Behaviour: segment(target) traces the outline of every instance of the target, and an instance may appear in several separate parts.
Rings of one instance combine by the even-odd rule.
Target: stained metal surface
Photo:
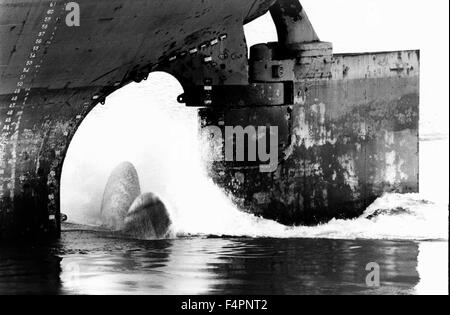
[[[45,235],[56,236],[59,232],[59,184],[64,158],[72,137],[80,124],[93,107],[104,100],[107,95],[134,80],[141,81],[150,71],[159,70],[169,71],[186,54],[190,55],[187,61],[181,63],[185,68],[186,77],[177,76],[183,84],[195,83],[211,73],[217,74],[217,84],[239,84],[248,82],[245,72],[247,56],[243,24],[267,12],[273,0],[98,0],[78,0],[81,9],[81,27],[68,27],[65,23],[65,2],[61,0],[0,0],[0,197],[0,238],[21,235]],[[204,71],[196,68],[198,64],[205,65]]]
[[[288,46],[292,44],[312,42],[318,42],[319,38],[314,29],[307,15],[300,2],[296,0],[278,0],[271,9],[271,14],[275,23],[277,30],[279,42],[284,46]]]
[[[419,160],[419,54],[416,50],[401,52],[343,55],[334,55],[330,69],[332,77],[322,79],[306,76],[297,78],[295,84],[295,103],[290,106],[237,109],[221,111],[209,109],[202,110],[203,126],[217,125],[228,126],[279,126],[279,165],[275,173],[264,174],[259,171],[258,163],[241,163],[215,162],[209,172],[215,181],[235,196],[235,202],[248,211],[287,224],[315,224],[325,222],[333,218],[353,218],[358,216],[378,197],[387,192],[411,193],[418,192]],[[217,147],[223,147],[223,143],[219,143]],[[301,63],[297,63],[297,67],[302,67]]]
[[[79,0],[83,16],[80,28],[68,28],[64,22],[66,11],[62,0],[0,0],[0,197],[0,238],[23,236],[57,236],[60,229],[59,188],[63,161],[71,140],[86,115],[112,92],[133,81],[141,82],[152,71],[165,71],[174,75],[184,87],[188,100],[190,95],[198,96],[205,125],[277,125],[279,132],[279,165],[275,173],[261,173],[257,165],[250,163],[216,163],[210,172],[216,182],[234,195],[236,203],[246,210],[287,224],[316,223],[333,218],[357,216],[373,199],[388,191],[417,192],[418,184],[419,56],[417,51],[333,56],[331,44],[320,42],[300,4],[294,0],[280,0],[271,10],[281,43],[264,46],[252,50],[252,60],[248,58],[243,25],[268,11],[276,0]]]

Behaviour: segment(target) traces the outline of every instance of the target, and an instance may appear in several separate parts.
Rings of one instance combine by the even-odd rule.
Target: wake
[[[174,215],[174,232],[178,237],[193,236],[226,236],[262,238],[307,238],[351,240],[360,239],[383,240],[448,240],[448,216],[447,205],[439,204],[424,199],[418,194],[387,194],[377,200],[358,218],[351,220],[333,220],[325,224],[311,227],[307,226],[288,227],[238,210],[230,205],[228,209],[221,208],[223,212],[212,215],[205,215],[204,219],[198,220],[189,220],[182,216]]]
[[[83,122],[71,144],[64,167],[62,183],[62,211],[68,214],[70,222],[84,225],[99,226],[103,225],[101,213],[102,199],[111,171],[121,162],[128,161],[136,167],[141,184],[142,193],[152,193],[159,197],[167,208],[172,223],[170,235],[179,237],[204,236],[221,236],[284,238],[374,239],[393,240],[448,240],[448,201],[434,202],[418,194],[401,195],[397,194],[385,194],[369,207],[362,216],[353,220],[333,220],[329,223],[313,227],[289,227],[240,211],[231,200],[207,175],[207,163],[205,159],[205,144],[198,134],[198,117],[196,109],[182,107],[174,101],[174,95],[182,94],[182,88],[174,78],[170,79],[167,74],[152,74],[147,85],[131,84],[113,94],[105,106],[96,108]],[[436,142],[422,143],[422,152],[433,154]],[[426,181],[432,183],[433,191],[446,185],[436,183],[433,177]],[[133,122],[125,128],[118,128],[127,119]],[[423,174],[435,174],[426,170]]]

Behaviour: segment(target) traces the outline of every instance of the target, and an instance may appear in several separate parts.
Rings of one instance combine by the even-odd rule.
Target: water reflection
[[[64,232],[61,242],[50,246],[15,247],[0,246],[0,294],[30,293],[59,294],[387,294],[422,294],[418,269],[423,268],[418,265],[420,244],[415,242],[373,241],[350,241],[307,239],[205,239],[199,238],[149,242],[126,240],[102,232],[73,230]],[[366,284],[366,265],[371,262],[377,262],[381,268],[381,288],[368,288]],[[420,243],[423,244],[441,244],[440,252],[446,243]],[[422,250],[421,256],[428,254]],[[430,270],[429,264],[424,270]],[[434,283],[427,282],[428,287]]]
[[[53,246],[41,246],[37,245],[31,247],[27,245],[17,244],[12,245],[4,244],[0,244],[0,294],[14,295],[15,294],[39,294],[43,295],[50,294],[59,294],[61,289],[62,284],[60,278],[61,269],[60,264],[62,259],[56,254]]]

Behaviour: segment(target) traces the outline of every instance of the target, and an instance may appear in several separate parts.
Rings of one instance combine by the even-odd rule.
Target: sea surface
[[[197,112],[176,105],[175,98],[183,90],[177,81],[163,73],[149,77],[148,85],[130,85],[111,96],[105,106],[96,108],[85,120],[73,140],[65,162],[62,178],[62,212],[68,215],[70,224],[64,224],[61,239],[55,243],[27,245],[15,244],[0,244],[0,294],[256,294],[448,294],[448,184],[448,131],[440,132],[433,121],[422,123],[421,147],[420,194],[384,194],[359,217],[352,220],[337,220],[315,227],[288,227],[240,211],[226,195],[208,178],[202,152],[206,145],[199,139]],[[167,207],[173,223],[169,240],[137,240],[100,228],[99,212],[106,183],[113,169],[124,160],[134,164],[139,174],[142,193],[151,192],[161,197]],[[374,266],[379,266],[380,286],[366,281]]]
[[[445,241],[339,240],[323,239],[220,238],[198,237],[154,241],[128,240],[108,232],[75,225],[65,225],[61,240],[52,244],[28,246],[0,246],[0,294],[158,294],[237,294],[254,295],[277,294],[411,294],[446,293],[445,275],[429,274],[429,263],[433,263],[436,252],[446,251],[449,244]],[[374,262],[380,266],[380,287],[368,287],[366,280],[369,273],[366,269],[367,265]],[[434,264],[435,269],[442,264]]]
[[[178,232],[175,222],[171,239],[158,240],[132,239],[100,227],[68,223],[64,223],[61,240],[48,244],[0,244],[0,294],[134,294],[157,295],[240,294],[245,295],[296,294],[394,294],[398,295],[429,294],[448,294],[448,211],[445,205],[421,199],[419,195],[387,194],[379,199],[358,218],[351,220],[335,220],[323,225],[312,227],[288,227],[238,211],[223,215],[222,230],[214,222],[209,230],[217,229],[217,234]],[[207,222],[201,220],[192,230],[206,230]],[[373,267],[378,268],[379,283],[373,283]]]

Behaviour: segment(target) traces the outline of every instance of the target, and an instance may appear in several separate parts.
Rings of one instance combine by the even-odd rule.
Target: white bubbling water
[[[72,143],[65,163],[62,182],[62,211],[69,215],[70,220],[75,223],[95,225],[99,223],[98,214],[104,187],[112,170],[122,161],[129,161],[135,165],[138,171],[143,192],[153,192],[164,200],[172,216],[174,233],[179,236],[194,235],[219,235],[290,238],[381,239],[448,239],[448,205],[425,201],[418,195],[404,195],[388,194],[376,201],[360,218],[353,220],[334,220],[318,227],[288,227],[239,211],[225,194],[206,175],[206,165],[202,159],[202,149],[205,145],[198,136],[198,119],[196,110],[187,108],[175,102],[177,95],[182,93],[181,87],[173,77],[163,73],[156,73],[151,75],[147,83],[129,85],[108,98],[106,106],[96,108],[84,122]],[[368,216],[378,210],[398,209],[404,209],[393,214],[386,211],[369,220]]]

